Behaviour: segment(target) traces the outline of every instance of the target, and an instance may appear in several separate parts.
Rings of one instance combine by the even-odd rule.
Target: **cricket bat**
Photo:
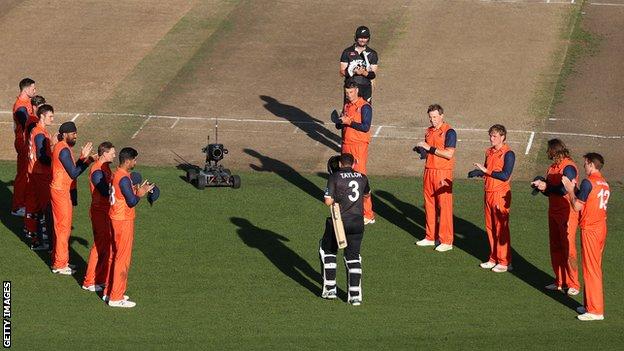
[[[344,249],[347,245],[347,241],[346,237],[343,223],[340,211],[340,207],[338,203],[335,203],[330,206],[331,214],[332,221],[337,243],[339,249]]]

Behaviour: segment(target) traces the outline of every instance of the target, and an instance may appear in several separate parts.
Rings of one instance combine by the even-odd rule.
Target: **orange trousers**
[[[109,296],[110,301],[117,301],[122,300],[127,288],[127,279],[130,266],[133,243],[134,231],[134,220],[111,220],[114,241],[113,246],[113,259],[110,271],[109,279],[104,294]]]
[[[113,239],[112,234],[112,230],[108,210],[101,210],[90,208],[90,215],[94,239],[89,255],[87,268],[83,283],[83,286],[88,286],[96,284],[107,284],[109,273],[109,268],[112,262],[111,248]]]
[[[70,195],[68,190],[61,190],[50,188],[52,211],[54,227],[54,245],[52,253],[52,267],[54,269],[67,267],[69,263],[69,239],[71,231],[73,209]]]
[[[603,281],[602,276],[602,258],[606,241],[607,231],[606,221],[596,226],[581,228],[582,261],[583,275],[585,285],[584,294],[584,305],[587,312],[594,314],[603,315],[604,311]]]
[[[452,245],[454,236],[453,219],[453,198],[452,193],[453,171],[447,170],[425,169],[423,189],[424,197],[424,203],[426,222],[426,239],[434,241],[437,240],[444,244]],[[443,182],[448,184],[441,184]]]
[[[24,219],[25,228],[30,232],[36,232],[38,229],[38,224],[37,215],[41,215],[49,205],[50,201],[50,184],[51,180],[50,175],[33,173],[28,175],[28,179],[26,191],[25,205],[26,209],[26,215]]]
[[[15,211],[22,207],[25,207],[26,203],[26,194],[28,178],[28,156],[27,152],[19,151],[17,157],[17,166],[16,175],[14,181],[14,191],[12,201],[12,211]]]
[[[511,200],[511,190],[506,191],[499,191],[485,192],[484,206],[486,230],[490,246],[490,252],[489,261],[495,263],[507,266],[511,265],[511,250],[509,224],[509,215]]]
[[[353,155],[355,159],[355,163],[352,168],[357,172],[367,175],[367,171],[366,164],[367,166],[368,148],[368,143],[361,142],[363,143],[343,143],[341,153],[349,153]],[[364,217],[370,219],[374,219],[375,215],[373,209],[372,200],[372,196],[370,197],[364,197],[363,202]]]
[[[561,215],[549,214],[549,240],[550,246],[551,262],[555,276],[555,284],[559,287],[564,287],[580,289],[578,277],[577,255],[576,246],[576,232],[578,225],[578,212],[570,212],[570,215]]]

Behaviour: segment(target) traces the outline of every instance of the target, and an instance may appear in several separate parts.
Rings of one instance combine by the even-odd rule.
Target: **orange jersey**
[[[119,168],[113,173],[110,198],[110,206],[109,215],[112,220],[117,220],[121,221],[128,220],[133,220],[135,217],[135,208],[127,206],[126,200],[121,190],[120,183],[123,178],[128,178],[130,181],[130,174],[126,170]]]
[[[93,183],[92,178],[93,173],[97,171],[101,171],[105,175],[103,180],[106,184],[110,184],[112,180],[112,172],[110,168],[110,163],[104,163],[101,161],[97,161],[90,167],[89,177],[89,181],[90,189],[92,196],[91,209],[95,210],[108,211],[110,207],[110,196],[103,196],[98,190]]]
[[[425,140],[427,144],[440,150],[446,149],[445,144],[447,131],[453,128],[445,122],[437,130],[433,126],[428,128],[425,136]],[[428,153],[427,156],[425,166],[426,169],[449,170],[453,170],[455,163],[455,156],[448,160],[444,158]]]
[[[24,127],[19,123],[15,112],[22,107],[26,108],[27,112],[27,121],[29,116],[33,114],[33,109],[32,104],[29,97],[21,98],[21,96],[18,96],[14,104],[13,109],[14,130],[15,134],[15,145],[20,149],[24,147],[26,142],[26,135],[25,128],[27,124],[26,120]]]
[[[580,224],[581,228],[584,228],[592,226],[601,225],[606,222],[607,214],[607,204],[610,194],[609,184],[606,181],[600,172],[596,172],[589,175],[587,179],[591,184],[591,190],[585,202],[580,215]]]
[[[67,172],[64,167],[60,159],[60,154],[63,149],[68,148],[73,162],[74,162],[73,154],[71,152],[71,147],[64,140],[57,143],[54,147],[52,155],[52,181],[50,185],[51,188],[59,190],[65,190],[69,191],[71,187],[73,180]]]
[[[50,136],[46,129],[38,124],[32,129],[28,142],[28,147],[29,155],[28,173],[45,174],[51,175],[52,171],[51,169],[51,165],[47,165],[39,161],[37,157],[37,150],[35,140],[36,136],[42,134],[48,140],[45,151],[47,155],[51,156],[52,154],[50,144],[51,146],[51,141]]]
[[[548,186],[561,186],[561,179],[563,176],[564,169],[568,166],[572,166],[576,170],[577,175],[573,181],[578,180],[578,169],[573,160],[569,158],[565,158],[560,163],[556,164],[554,163],[549,167],[546,179]],[[549,198],[549,213],[568,213],[577,212],[571,209],[571,205],[569,202],[569,196],[566,194],[565,196],[551,195],[547,197]]]
[[[485,166],[490,174],[494,172],[499,172],[503,171],[505,155],[511,150],[507,144],[504,144],[498,151],[493,147],[488,148],[486,151],[486,157]],[[505,181],[500,180],[488,175],[489,176],[485,176],[485,192],[502,191],[507,191],[511,189],[510,182],[512,177],[510,177]]]
[[[343,144],[358,143],[370,143],[371,139],[370,128],[368,132],[364,132],[345,126],[343,129]],[[345,115],[350,118],[353,122],[360,123],[362,122],[362,118],[361,111],[362,107],[370,104],[360,97],[353,103],[349,102],[345,104],[343,110]]]

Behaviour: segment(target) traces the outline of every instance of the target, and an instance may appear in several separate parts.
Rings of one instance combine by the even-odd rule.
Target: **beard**
[[[67,139],[67,144],[72,147],[75,146],[76,142],[76,139],[69,139],[68,141]]]

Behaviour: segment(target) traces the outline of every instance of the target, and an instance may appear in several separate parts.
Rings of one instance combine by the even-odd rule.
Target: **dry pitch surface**
[[[533,176],[544,139],[565,131],[575,135],[562,137],[573,147],[595,146],[597,140],[611,143],[603,145],[614,150],[621,142],[621,130],[584,125],[547,123],[547,106],[566,51],[571,14],[581,5],[560,1],[405,1],[367,2],[361,11],[346,3],[289,1],[175,1],[161,3],[145,1],[115,2],[23,2],[0,6],[0,29],[4,33],[0,48],[8,54],[0,65],[0,75],[6,79],[0,93],[0,110],[9,110],[16,94],[15,84],[25,75],[38,81],[39,90],[59,111],[57,122],[73,119],[79,125],[80,139],[98,142],[109,138],[117,144],[137,146],[144,160],[152,164],[175,164],[179,159],[174,153],[191,162],[200,164],[207,134],[214,141],[214,118],[219,116],[219,139],[231,151],[225,162],[230,168],[247,169],[293,168],[302,171],[323,171],[326,159],[339,149],[339,137],[329,119],[330,110],[341,107],[341,80],[338,76],[338,54],[352,42],[352,30],[362,23],[372,27],[372,46],[380,53],[380,70],[374,95],[374,138],[370,150],[369,173],[415,175],[423,168],[410,149],[422,137],[427,124],[425,106],[436,101],[445,107],[448,120],[459,132],[458,176],[464,176],[474,162],[481,161],[488,143],[486,130],[492,123],[503,123],[510,129],[509,142],[519,157],[516,178]],[[13,159],[10,115],[3,114],[2,158]],[[18,22],[43,6],[50,16],[23,29]],[[32,43],[27,55],[16,49],[27,40]],[[592,134],[617,137],[611,140],[577,134]],[[602,68],[608,77],[609,65]]]

